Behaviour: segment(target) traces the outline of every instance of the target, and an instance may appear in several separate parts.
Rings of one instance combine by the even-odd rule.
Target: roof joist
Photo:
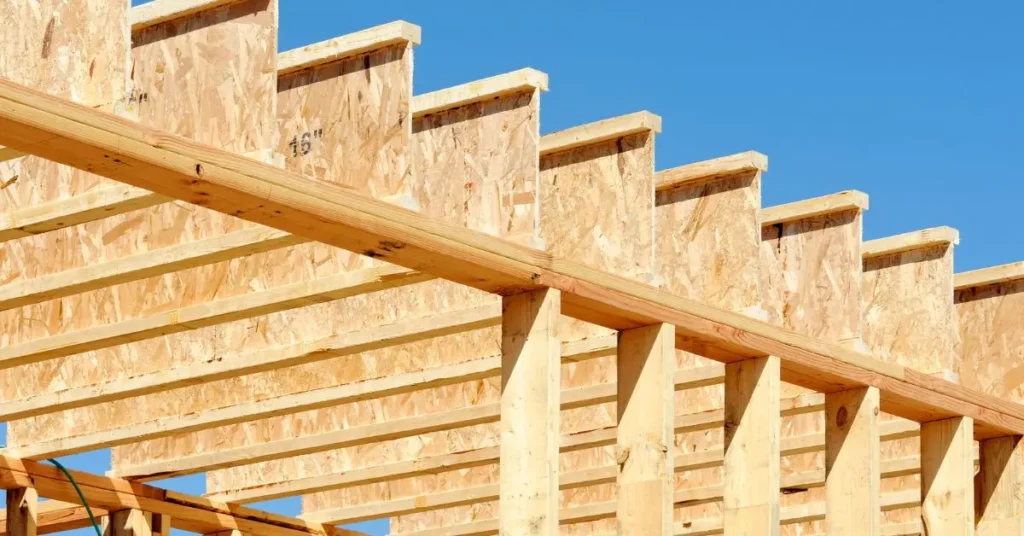
[[[282,230],[492,292],[507,293],[547,286],[563,291],[563,313],[618,330],[665,322],[677,326],[677,346],[723,361],[767,355],[779,355],[788,381],[824,392],[869,384],[881,388],[885,412],[924,421],[963,415],[975,418],[978,438],[1024,432],[1024,411],[1019,407],[836,345],[829,344],[737,314],[669,295],[650,287],[472,231],[439,223],[409,211],[326,184],[320,184],[267,165],[195,143],[5,81],[0,82],[0,144],[136,186]]]
[[[954,274],[954,289],[957,290],[988,285],[998,284],[1021,279],[1024,279],[1024,261],[992,267]]]
[[[407,44],[418,45],[421,41],[421,27],[404,21],[396,21],[280,53],[277,57],[278,76],[283,77],[300,70],[316,67],[392,45]]]

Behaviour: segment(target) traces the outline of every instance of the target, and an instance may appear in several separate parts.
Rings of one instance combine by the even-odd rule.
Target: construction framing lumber
[[[976,478],[978,504],[976,504],[976,533],[980,536],[991,536],[1015,534],[1024,534],[1024,497],[1020,494],[1024,486],[1024,444],[1019,436],[984,440],[980,442],[980,469]]]
[[[24,156],[24,153],[2,146],[0,146],[0,163],[16,159]]]
[[[566,151],[579,147],[611,140],[634,134],[652,131],[656,133],[661,132],[661,117],[646,111],[642,111],[595,122],[546,135],[541,138],[540,151],[541,156],[557,152]]]
[[[395,267],[381,267],[352,272],[254,293],[186,307],[160,314],[63,334],[0,349],[0,369],[61,357],[163,335],[180,332],[289,309],[430,280],[433,276]]]
[[[972,535],[974,531],[975,514],[974,501],[974,464],[972,426],[969,418],[962,417],[923,423],[921,429],[921,517],[927,534],[938,534],[956,536]]]
[[[12,536],[36,536],[38,523],[38,493],[34,487],[21,487],[8,490],[6,496],[6,515],[5,522],[6,534]]]
[[[183,18],[203,11],[210,10],[240,2],[245,0],[157,0],[132,7],[129,11],[129,16],[132,33],[138,32],[146,28],[176,19]]]
[[[70,470],[90,506],[109,511],[136,509],[151,513],[171,516],[178,528],[193,532],[208,533],[226,530],[238,530],[261,536],[362,536],[359,532],[331,527],[234,505],[230,505],[122,480]],[[59,501],[81,504],[75,489],[63,474],[56,467],[0,455],[0,487],[7,490],[32,487],[42,496]]]
[[[421,44],[421,30],[419,26],[403,21],[396,21],[349,34],[322,42],[291,50],[278,54],[277,61],[278,76],[282,77],[303,69],[307,69],[381,48],[402,43]]]
[[[959,243],[959,232],[952,228],[943,226],[867,241],[863,245],[863,256],[868,258],[898,253],[915,249],[924,248],[934,245],[950,244],[955,245]]]
[[[91,525],[88,515],[84,506],[55,500],[47,500],[38,502],[38,519],[37,530],[39,535],[87,527]],[[0,536],[7,536],[5,513],[3,519],[0,523],[0,529],[5,530]],[[101,516],[106,515],[106,511],[101,509],[93,509],[94,516]]]
[[[852,190],[776,206],[763,209],[760,214],[762,226],[773,225],[848,210],[855,210],[866,211],[869,207],[869,199],[866,193]]]
[[[1014,281],[1020,279],[1024,279],[1024,262],[1017,262],[1009,264],[958,273],[954,277],[954,289],[959,290]]]
[[[1017,406],[896,365],[882,363],[867,355],[790,332],[744,316],[663,293],[641,283],[629,281],[476,232],[439,223],[381,201],[369,199],[333,185],[320,184],[267,165],[189,141],[5,81],[0,81],[0,144],[136,186],[282,230],[492,292],[509,294],[546,286],[563,291],[563,313],[617,330],[665,322],[677,326],[677,346],[726,362],[773,354],[779,357],[787,380],[824,393],[872,384],[881,390],[883,410],[921,422],[965,415],[974,419],[978,439],[1024,432],[1024,411]]]
[[[106,187],[101,187],[87,193],[64,199],[22,208],[0,215],[0,242],[31,236],[149,207],[168,202],[168,198],[154,194],[146,190],[126,185],[117,185]]]
[[[875,536],[880,534],[881,527],[880,486],[882,476],[879,447],[879,394],[876,388],[867,387],[858,389],[826,395],[826,411],[825,450],[826,527],[827,533],[834,536],[847,535]]]
[[[753,150],[741,153],[685,165],[659,172],[657,177],[656,190],[661,191],[669,190],[687,185],[697,181],[706,181],[723,179],[758,171],[765,173],[768,169],[768,157]]]
[[[414,96],[411,105],[414,116],[421,116],[467,104],[492,99],[497,99],[505,96],[535,89],[542,91],[548,91],[548,76],[544,73],[531,68],[525,68],[513,72],[494,76],[465,84],[428,93]]]

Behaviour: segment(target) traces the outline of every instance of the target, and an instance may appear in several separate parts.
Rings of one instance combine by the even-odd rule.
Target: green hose
[[[82,491],[73,477],[67,469],[59,462],[55,458],[46,460],[50,462],[54,465],[66,476],[74,488],[87,512],[90,520],[96,532],[97,536],[103,536],[100,526],[97,522],[93,513]]]

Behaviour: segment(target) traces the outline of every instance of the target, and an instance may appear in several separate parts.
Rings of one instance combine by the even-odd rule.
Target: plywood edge
[[[321,65],[389,46],[404,43],[418,45],[421,41],[421,27],[400,20],[385,24],[280,53],[277,58],[278,73],[279,77],[301,70]]]
[[[419,117],[440,111],[520,92],[536,90],[548,91],[548,74],[531,68],[524,68],[519,70],[420,95],[414,96],[411,105],[414,117]]]
[[[768,168],[768,156],[753,150],[741,153],[688,164],[658,172],[656,179],[656,191],[673,189],[697,181],[723,179],[754,171],[766,172]]]
[[[658,134],[661,130],[661,117],[648,111],[638,112],[574,127],[561,131],[542,136],[540,146],[540,155],[545,155],[618,138],[633,134],[650,131]]]
[[[959,243],[959,231],[947,226],[941,226],[868,241],[864,242],[862,247],[863,257],[868,258],[914,250],[942,244],[955,245]]]
[[[984,268],[971,271],[958,273],[954,275],[954,287],[956,290],[1006,282],[1020,279],[1024,279],[1024,261],[997,266]]]
[[[869,207],[869,198],[867,194],[856,190],[849,190],[832,194],[761,209],[760,216],[762,226],[774,225],[782,223],[850,210],[866,211]]]
[[[175,19],[186,17],[199,12],[213,9],[240,2],[243,0],[154,0],[154,1],[132,7],[129,12],[130,25],[133,33],[138,32],[152,26]]]

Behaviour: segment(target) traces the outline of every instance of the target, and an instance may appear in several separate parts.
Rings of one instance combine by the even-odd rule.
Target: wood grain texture
[[[38,494],[36,489],[31,487],[24,487],[6,490],[6,511],[5,526],[6,534],[10,536],[36,536],[38,532]]]
[[[876,388],[868,387],[862,389],[826,394],[826,434],[825,457],[826,533],[835,536],[879,536],[881,529],[880,489],[881,473],[879,450],[879,394]]]
[[[959,337],[956,351],[961,381],[964,386],[1020,403],[1024,401],[1024,318],[1024,279],[1015,279],[1010,281],[960,289],[955,292],[954,302],[959,326]]]
[[[921,517],[927,534],[938,534],[954,536],[969,536],[974,534],[975,524],[974,485],[973,424],[969,418],[955,418],[924,423],[921,427]]]
[[[976,491],[976,532],[979,536],[1018,535],[1024,533],[1024,446],[1019,435],[980,441],[980,469],[975,479]]]
[[[932,245],[927,240],[922,247],[907,249],[906,240],[887,240],[894,253],[865,257],[863,297],[865,325],[864,341],[873,354],[880,358],[912,368],[917,371],[955,380],[960,368],[956,361],[957,321],[953,301],[953,247],[947,243]],[[915,438],[883,445],[882,460],[920,454],[921,442]],[[883,524],[904,523],[917,519],[922,515],[918,507],[902,511],[887,512],[883,516]],[[916,475],[882,482],[883,492],[911,489],[920,486],[920,478]],[[883,414],[883,419],[893,418]]]

